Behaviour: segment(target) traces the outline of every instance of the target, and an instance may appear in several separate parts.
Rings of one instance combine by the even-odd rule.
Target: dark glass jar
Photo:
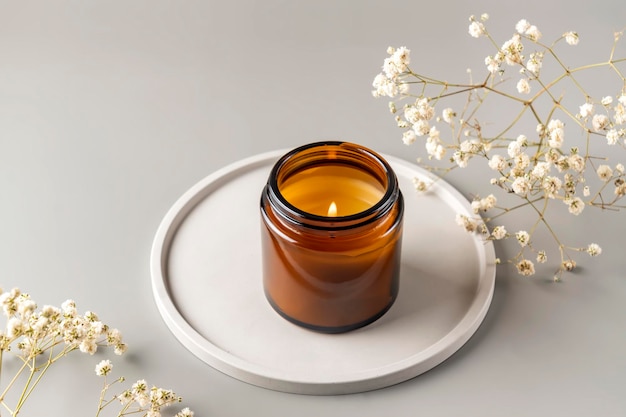
[[[344,142],[319,142],[300,147],[284,155],[273,167],[261,197],[263,276],[265,294],[270,304],[281,316],[298,325],[324,333],[339,333],[365,326],[382,316],[392,305],[398,293],[402,227],[404,204],[396,176],[388,163],[378,154],[362,146]]]

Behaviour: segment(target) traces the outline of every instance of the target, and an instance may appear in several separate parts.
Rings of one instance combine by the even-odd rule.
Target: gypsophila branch
[[[566,246],[548,220],[548,208],[564,204],[571,215],[577,216],[588,206],[614,210],[626,207],[621,202],[626,193],[625,169],[622,163],[594,165],[594,159],[609,160],[593,155],[591,143],[594,138],[605,138],[607,146],[626,149],[626,80],[622,74],[626,58],[616,58],[617,45],[622,33],[615,34],[608,60],[569,68],[556,51],[556,46],[565,43],[572,47],[578,45],[579,37],[575,31],[566,32],[551,43],[540,42],[542,35],[538,28],[522,18],[516,25],[513,35],[500,45],[486,28],[487,14],[471,18],[468,31],[473,38],[488,38],[491,53],[484,58],[486,77],[482,83],[473,83],[471,70],[469,83],[453,83],[425,75],[410,67],[410,49],[388,47],[381,73],[373,79],[374,97],[389,97],[398,101],[406,100],[402,108],[398,108],[394,100],[388,104],[397,124],[403,130],[402,141],[409,146],[422,137],[428,162],[418,159],[429,170],[446,174],[457,168],[463,169],[476,161],[485,161],[497,176],[488,180],[497,189],[521,199],[521,203],[508,208],[497,205],[497,197],[491,194],[481,199],[476,193],[472,203],[474,217],[459,213],[455,221],[469,232],[478,233],[490,240],[510,240],[520,248],[510,261],[523,276],[535,275],[535,263],[547,263],[549,251],[535,247],[534,237],[542,225],[554,240],[560,258],[554,280],[560,280],[563,272],[572,271],[577,264],[566,251],[586,252],[591,256],[598,256],[602,251],[596,243],[585,246]],[[581,81],[580,73],[608,67],[616,79],[615,87],[603,97],[594,97]],[[491,96],[510,101],[514,110],[511,118],[498,124],[490,125],[483,123],[480,109],[487,105]],[[504,224],[493,224],[501,216],[529,206],[536,216],[528,229],[509,234]],[[571,110],[563,92],[555,93],[557,85],[562,92],[564,83],[570,83],[574,88],[567,93],[580,103],[578,110]],[[517,93],[511,91],[502,75],[516,69],[519,75],[516,87]],[[572,122],[580,132],[579,138],[566,132],[566,124],[559,117]],[[543,78],[544,66],[555,65],[556,73],[547,80]],[[421,192],[429,189],[424,180],[415,179],[416,189]],[[532,130],[526,125],[528,109],[536,125]],[[460,110],[455,110],[457,97],[467,96]],[[536,254],[535,262],[525,257],[529,250]],[[440,125],[447,125],[449,134],[441,134]],[[450,103],[448,107],[438,111],[435,107]],[[520,129],[523,133],[511,135],[514,129]],[[493,210],[501,210],[497,214],[488,216]]]
[[[73,352],[78,351],[92,355],[101,347],[113,348],[115,354],[120,355],[127,350],[119,331],[101,322],[95,313],[87,312],[83,315],[78,314],[74,301],[68,300],[59,308],[45,305],[40,311],[30,296],[16,288],[6,292],[0,289],[0,305],[5,319],[4,328],[0,327],[0,378],[6,368],[3,363],[12,359],[20,362],[18,369],[2,390],[0,396],[0,404],[13,417],[18,415],[37,387],[41,385],[50,367]],[[160,410],[182,400],[171,391],[156,387],[148,388],[143,380],[137,382],[132,388],[106,401],[107,392],[113,384],[107,384],[106,379],[99,398],[96,417],[100,415],[103,409],[117,403],[122,404],[117,417],[137,413],[145,416],[156,417],[162,415]],[[113,364],[108,360],[103,360],[96,367],[96,374],[105,377],[110,373]],[[193,412],[185,407],[175,417],[193,417]],[[18,398],[12,406],[6,401],[10,391]],[[8,358],[5,352],[15,352],[14,357]],[[114,383],[124,381],[120,377]]]

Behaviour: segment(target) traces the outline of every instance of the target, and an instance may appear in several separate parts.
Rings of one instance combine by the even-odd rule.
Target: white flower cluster
[[[564,205],[572,215],[580,215],[587,206],[623,208],[616,204],[626,193],[626,176],[623,164],[596,163],[599,157],[589,154],[590,142],[598,137],[604,137],[608,145],[626,148],[626,90],[623,73],[616,65],[626,63],[626,58],[610,60],[604,63],[568,69],[557,57],[554,49],[539,42],[542,37],[541,31],[525,19],[519,21],[512,36],[500,45],[492,38],[486,27],[488,15],[484,14],[478,18],[471,16],[467,33],[474,38],[488,37],[497,51],[484,59],[488,74],[487,81],[480,84],[449,83],[415,73],[409,67],[409,50],[405,47],[388,49],[382,72],[375,77],[373,95],[411,100],[400,108],[394,101],[388,104],[398,126],[403,129],[402,140],[408,146],[422,138],[429,161],[451,162],[449,169],[435,168],[446,173],[453,168],[466,168],[472,159],[484,160],[496,176],[490,179],[491,184],[523,200],[517,207],[532,206],[539,215],[538,224],[547,223],[545,215],[548,202],[554,201]],[[487,234],[480,216],[495,212],[506,214],[510,209],[496,206],[497,198],[492,194],[485,198],[477,198],[470,204],[476,217],[458,214],[456,222],[470,232],[478,232],[496,241],[515,236],[521,250],[512,261],[520,274],[527,276],[535,274],[534,262],[524,256],[529,251],[535,253],[537,263],[547,263],[546,250],[536,250],[531,243],[531,233],[521,231],[509,235],[504,225],[496,225]],[[476,113],[488,96],[494,92],[522,106],[506,129],[490,137],[486,133],[489,126],[479,124]],[[620,90],[617,94],[595,99],[585,92],[574,73],[605,65],[616,72]],[[576,113],[568,111],[550,89],[571,78],[584,98]],[[577,265],[565,251],[572,250],[595,256],[602,252],[595,243],[585,247],[564,246],[552,232],[561,257],[559,272],[572,270]],[[503,81],[500,77],[507,67],[517,68],[522,76],[516,83],[517,96],[498,88]],[[511,137],[510,132],[528,109],[538,124],[534,132]],[[444,102],[446,98],[468,92],[468,101],[458,111],[448,106],[439,113],[434,105]],[[549,81],[541,80],[543,67],[554,61],[564,73]],[[553,105],[543,118],[534,102],[543,96],[548,96]],[[570,30],[557,39],[573,46],[579,43],[579,35]],[[586,176],[591,169],[600,181],[600,185],[590,182]],[[411,84],[419,88],[418,98],[407,88]],[[419,181],[414,184],[422,192],[428,185]],[[565,132],[571,128],[579,129],[575,136]],[[527,53],[525,44],[529,43],[536,49]],[[484,224],[491,225],[491,217],[485,217]],[[534,86],[538,89],[534,96],[529,96]],[[431,87],[437,93],[428,96]]]
[[[408,84],[402,82],[402,76],[409,72],[410,54],[410,50],[405,47],[401,47],[397,49],[389,47],[387,51],[390,56],[384,60],[383,71],[375,77],[373,84],[374,89],[371,93],[376,97],[384,96],[395,97],[400,94],[405,94],[408,90]]]
[[[103,323],[95,313],[88,311],[81,316],[78,312],[76,304],[73,300],[66,300],[60,308],[46,305],[38,311],[37,305],[28,294],[23,292],[18,287],[6,292],[0,289],[0,306],[6,319],[5,329],[0,331],[0,353],[11,351],[14,345],[18,350],[17,356],[23,364],[2,393],[2,405],[13,415],[17,415],[28,397],[50,365],[75,350],[94,355],[100,346],[111,346],[117,355],[123,354],[127,349],[120,332]],[[160,417],[161,408],[182,400],[171,391],[153,387],[151,390],[142,389],[141,381],[118,397],[124,404],[124,410],[134,413],[142,412],[149,417]],[[4,396],[14,387],[21,374],[29,372],[25,386],[19,390],[22,394],[13,409],[4,400]],[[110,360],[102,360],[95,366],[95,374],[106,377],[112,372],[113,366]],[[176,417],[193,417],[193,412],[186,408],[176,414]],[[102,395],[99,405],[99,411],[111,402],[103,403]],[[110,385],[105,384],[103,395]],[[139,406],[131,410],[133,404]],[[124,411],[117,415],[127,415]],[[6,368],[0,367],[0,372]]]
[[[161,417],[161,409],[182,401],[181,397],[177,396],[173,391],[167,389],[159,388],[154,386],[149,389],[146,381],[142,379],[134,383],[130,389],[126,390],[116,397],[123,405],[128,413],[136,413],[145,411],[147,417]],[[194,413],[188,408],[184,408],[174,416],[177,417],[193,417]],[[136,409],[132,408],[133,405],[137,407]]]
[[[127,350],[119,331],[111,328],[100,321],[95,313],[87,312],[83,315],[78,314],[75,302],[71,300],[65,301],[60,308],[47,305],[38,312],[36,303],[32,300],[28,294],[21,292],[17,287],[9,291],[0,293],[0,305],[7,320],[6,330],[0,333],[0,350],[8,350],[15,341],[24,358],[31,358],[59,344],[64,342],[66,352],[77,349],[85,353],[94,354],[100,345],[113,346],[116,354],[120,355]]]

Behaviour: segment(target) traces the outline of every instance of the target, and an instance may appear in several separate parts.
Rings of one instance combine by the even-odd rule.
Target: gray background
[[[353,141],[413,161],[419,148],[404,146],[383,101],[371,98],[370,83],[380,68],[388,45],[407,45],[412,51],[413,66],[439,78],[464,80],[466,66],[483,73],[484,44],[467,36],[468,15],[489,12],[491,31],[504,42],[522,16],[538,26],[549,40],[568,30],[578,30],[582,40],[570,57],[600,60],[607,57],[613,31],[626,28],[626,8],[622,1],[585,2],[581,5],[566,1],[384,2],[362,1],[108,1],[0,1],[0,280],[5,288],[20,286],[43,306],[74,298],[81,310],[91,309],[122,332],[131,349],[125,357],[114,357],[115,374],[174,389],[199,416],[336,416],[432,416],[625,415],[626,267],[623,245],[624,213],[586,210],[580,218],[556,221],[576,244],[600,243],[605,251],[599,259],[584,259],[583,267],[556,286],[549,274],[526,280],[507,267],[499,267],[494,302],[481,328],[459,352],[430,372],[393,387],[356,395],[320,397],[286,394],[252,386],[215,371],[188,352],[166,328],[153,301],[148,267],[151,243],[158,224],[173,202],[194,183],[226,164],[262,152],[329,138]],[[94,364],[107,355],[77,355],[51,372],[22,414],[27,415],[93,415],[101,382],[93,372]],[[486,182],[465,171],[447,179],[463,193],[490,191]],[[506,258],[507,248],[496,248]]]

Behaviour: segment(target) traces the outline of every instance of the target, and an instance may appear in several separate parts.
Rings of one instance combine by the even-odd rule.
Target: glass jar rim
[[[394,196],[400,194],[396,175],[387,161],[377,153],[363,146],[349,142],[337,141],[322,141],[303,145],[292,150],[281,157],[273,167],[269,177],[267,186],[268,196],[277,206],[282,215],[292,222],[315,229],[334,230],[348,229],[361,226],[375,221],[386,214],[392,208],[399,197]],[[374,205],[360,212],[344,216],[324,216],[307,212],[291,204],[280,191],[279,182],[280,172],[298,155],[316,148],[320,148],[320,155],[329,153],[332,149],[336,151],[337,160],[341,160],[341,154],[359,156],[365,161],[374,161],[384,175],[385,183],[380,182],[384,187],[384,194]],[[371,177],[376,177],[373,172]]]

